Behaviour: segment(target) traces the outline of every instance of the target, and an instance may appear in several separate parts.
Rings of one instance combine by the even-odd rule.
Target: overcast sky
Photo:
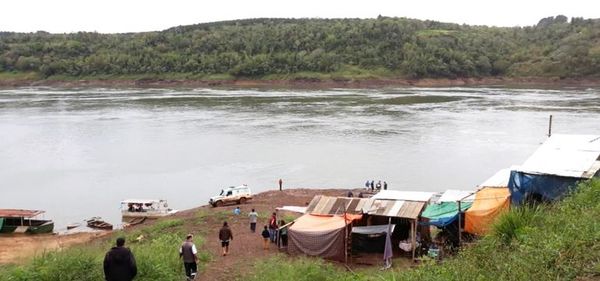
[[[523,26],[536,24],[541,18],[561,14],[571,17],[600,18],[600,1],[596,0],[492,0],[387,0],[304,0],[300,1],[270,0],[136,0],[3,0],[0,6],[0,31],[32,32],[42,30],[54,33],[85,31],[94,31],[106,33],[162,30],[174,26],[225,20],[265,17],[322,18],[373,18],[379,15],[433,20],[446,22],[501,26]]]

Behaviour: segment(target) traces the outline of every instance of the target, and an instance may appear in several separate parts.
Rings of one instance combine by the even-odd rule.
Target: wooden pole
[[[458,243],[459,249],[460,249],[462,241],[462,220],[461,215],[462,217],[461,205],[461,201],[459,200],[457,201],[458,205]]]
[[[553,116],[551,115],[550,114],[549,119],[548,135],[548,137],[550,137],[552,132],[551,133],[552,129],[552,120]]]
[[[412,260],[414,263],[415,259],[416,241],[416,219],[411,221],[412,237],[411,236],[412,252]]]
[[[346,266],[348,262],[348,243],[349,245],[348,238],[348,226],[346,216],[346,205],[344,205],[344,212],[343,217],[345,224],[345,228],[344,244],[345,262]]]

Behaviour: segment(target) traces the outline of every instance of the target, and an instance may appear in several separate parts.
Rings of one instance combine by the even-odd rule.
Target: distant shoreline
[[[298,89],[360,88],[403,87],[447,87],[470,86],[513,87],[522,87],[526,88],[537,87],[547,88],[560,87],[600,87],[600,78],[555,78],[525,77],[521,78],[491,77],[489,78],[459,78],[455,79],[437,78],[414,79],[398,78],[364,79],[329,79],[325,80],[317,79],[283,79],[279,80],[241,79],[213,80],[171,79],[150,78],[146,79],[97,79],[63,80],[15,79],[0,79],[0,87],[4,88],[23,87],[42,87],[46,86],[57,87],[136,87],[159,88],[182,87],[198,87],[217,88],[222,87],[245,88],[273,88]]]

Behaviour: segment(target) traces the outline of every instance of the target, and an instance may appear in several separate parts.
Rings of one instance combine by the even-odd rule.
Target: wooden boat
[[[147,218],[145,217],[134,217],[136,218],[123,219],[123,227],[125,227],[125,228],[140,224],[146,221]]]
[[[44,211],[36,210],[7,209],[0,209],[0,233],[16,233],[14,232],[36,234],[47,233],[52,233],[54,227],[54,223],[52,220],[34,219],[44,213]]]
[[[89,220],[87,220],[87,226],[91,228],[98,229],[107,230],[111,230],[113,229],[113,225],[109,223],[104,221],[99,217],[94,217]]]
[[[67,230],[73,229],[78,227],[81,226],[81,223],[73,223],[68,225],[67,226]]]

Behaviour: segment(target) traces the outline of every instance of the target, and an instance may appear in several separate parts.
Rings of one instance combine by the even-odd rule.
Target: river
[[[0,208],[42,209],[47,211],[46,217],[54,219],[59,230],[72,223],[94,216],[101,216],[115,224],[120,223],[119,202],[127,198],[166,198],[172,208],[183,209],[203,205],[224,186],[247,184],[256,192],[276,188],[278,179],[283,178],[284,187],[361,188],[366,180],[386,180],[392,190],[442,191],[449,188],[472,189],[500,169],[521,163],[544,141],[548,132],[548,116],[554,115],[552,133],[600,134],[600,88],[535,89],[476,88],[411,88],[299,90],[185,89],[28,88],[0,89]]]

